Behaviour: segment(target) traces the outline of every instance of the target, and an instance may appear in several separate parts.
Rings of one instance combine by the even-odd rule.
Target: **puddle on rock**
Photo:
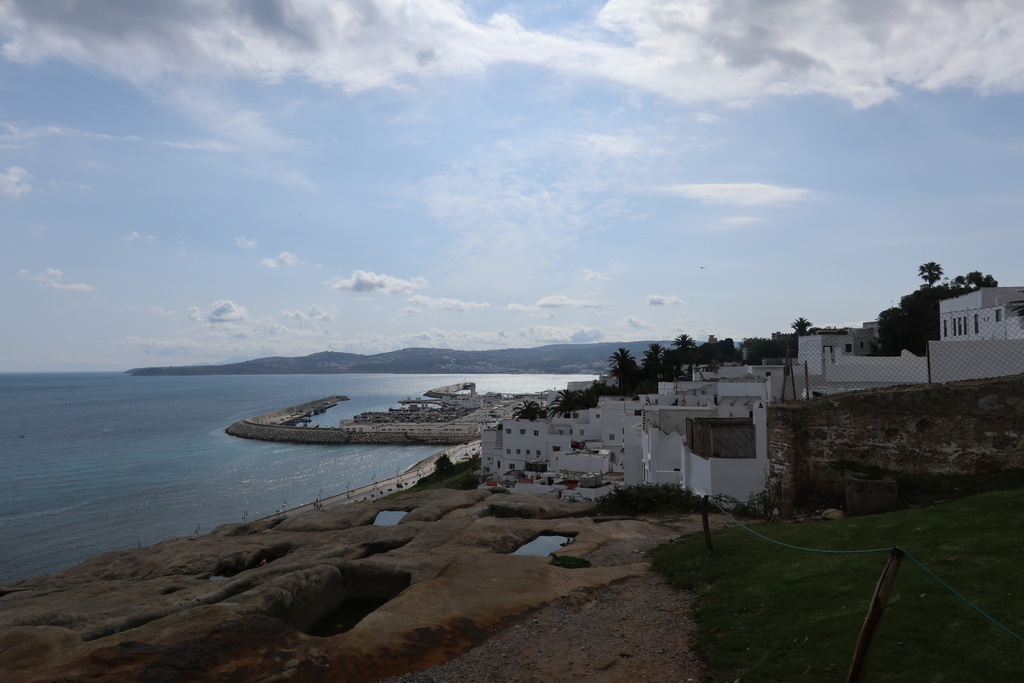
[[[374,526],[388,526],[397,525],[401,519],[405,517],[408,513],[406,511],[394,510],[386,510],[378,513],[373,523]]]
[[[558,550],[572,542],[573,537],[561,535],[541,535],[510,553],[514,555],[533,555],[546,556]]]

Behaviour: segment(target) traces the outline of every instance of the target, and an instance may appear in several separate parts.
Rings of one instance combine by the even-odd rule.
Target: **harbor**
[[[407,399],[399,402],[401,407],[361,413],[334,426],[312,424],[313,416],[322,414],[340,401],[349,400],[344,396],[331,396],[234,422],[225,431],[231,436],[264,441],[307,444],[408,444],[445,445],[464,444],[479,439],[481,426],[507,417],[520,397],[497,393],[477,394],[475,383],[466,382],[432,389],[424,393],[427,399]]]

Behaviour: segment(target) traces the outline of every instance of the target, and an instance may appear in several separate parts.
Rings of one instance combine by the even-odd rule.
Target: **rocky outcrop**
[[[169,539],[153,546],[104,554],[64,571],[0,586],[0,671],[14,680],[128,681],[133,680],[301,681],[333,680],[368,681],[437,664],[460,654],[501,622],[579,588],[600,586],[644,570],[645,564],[570,570],[552,566],[546,558],[506,554],[544,532],[574,536],[573,555],[599,547],[632,521],[609,521],[599,524],[584,516],[585,505],[490,491],[440,491],[408,495],[398,500],[335,506],[251,523],[225,525],[204,536]],[[331,626],[347,608],[370,604],[376,608],[347,632]],[[378,511],[404,510],[408,513],[396,526],[372,526]]]

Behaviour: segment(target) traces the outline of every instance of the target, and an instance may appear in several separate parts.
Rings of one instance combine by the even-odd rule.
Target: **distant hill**
[[[553,345],[524,349],[509,349],[485,351],[465,351],[431,348],[409,348],[380,354],[368,355],[325,351],[301,357],[269,357],[228,364],[134,368],[126,373],[135,376],[182,375],[299,374],[383,373],[410,374],[556,373],[599,373],[608,371],[608,358],[619,348],[625,347],[639,360],[652,341]],[[670,342],[661,341],[667,347]]]

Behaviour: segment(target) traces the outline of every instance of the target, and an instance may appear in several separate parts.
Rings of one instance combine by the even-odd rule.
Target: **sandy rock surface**
[[[689,597],[670,588],[651,572],[642,552],[700,523],[686,520],[680,529],[633,520],[600,521],[580,516],[586,507],[540,497],[476,491],[441,491],[410,495],[398,500],[341,505],[243,525],[226,525],[205,536],[170,539],[152,546],[100,555],[65,571],[0,586],[0,681],[132,681],[136,680],[257,681],[372,681],[396,675],[427,676],[410,680],[557,680],[570,672],[596,680],[680,680],[701,677],[701,667],[687,652]],[[593,567],[569,570],[553,566],[546,558],[506,554],[540,534],[562,534],[576,538],[565,552],[591,559]],[[349,631],[335,634],[322,630],[340,608],[374,601],[371,612]],[[409,512],[396,526],[372,526],[378,512],[385,509]],[[472,667],[450,675],[441,667]],[[502,674],[483,674],[498,661]]]

